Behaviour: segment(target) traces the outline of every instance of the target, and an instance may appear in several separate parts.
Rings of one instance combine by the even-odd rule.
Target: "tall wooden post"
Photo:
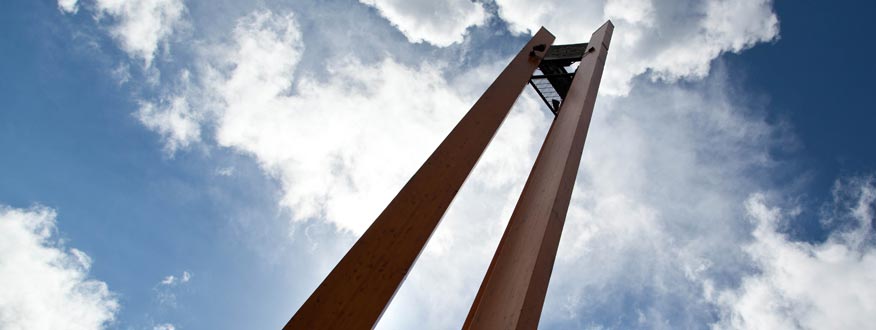
[[[430,237],[447,208],[510,110],[514,102],[539,64],[545,48],[553,43],[555,37],[542,27],[522,49],[396,196],[285,326],[284,329],[370,329],[375,325]]]
[[[580,63],[569,90],[549,131],[489,268],[464,324],[463,329],[537,329],[561,234],[567,212],[594,106],[614,26],[609,21],[592,34],[587,50]]]

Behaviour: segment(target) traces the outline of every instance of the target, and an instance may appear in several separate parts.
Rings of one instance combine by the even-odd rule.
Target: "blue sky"
[[[876,193],[872,99],[876,66],[870,59],[873,3],[795,1],[520,1],[238,1],[152,0],[136,2],[101,0],[11,1],[0,14],[0,74],[0,258],[0,328],[7,329],[189,329],[280,328],[536,28],[544,24],[562,43],[581,42],[605,19],[613,19],[617,28],[541,323],[544,329],[594,328],[855,329],[873,323],[876,252],[873,228]],[[449,329],[461,325],[552,117],[531,90],[521,97],[377,327],[384,329]]]

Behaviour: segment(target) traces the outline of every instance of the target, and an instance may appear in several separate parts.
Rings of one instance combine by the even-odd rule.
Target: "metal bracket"
[[[576,71],[570,73],[565,68],[579,61],[588,53],[592,52],[596,49],[585,43],[578,44],[560,45],[555,45],[548,48],[539,66],[539,70],[542,74],[533,75],[530,80],[530,84],[536,91],[553,114],[557,115],[561,105],[570,87]],[[535,55],[533,50],[529,55]]]

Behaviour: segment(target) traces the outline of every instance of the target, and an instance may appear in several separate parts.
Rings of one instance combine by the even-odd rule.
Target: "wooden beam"
[[[464,324],[463,329],[537,329],[557,250],[582,154],[614,26],[609,21],[592,34],[587,50],[582,58],[568,93],[554,122],[549,131],[477,295]]]

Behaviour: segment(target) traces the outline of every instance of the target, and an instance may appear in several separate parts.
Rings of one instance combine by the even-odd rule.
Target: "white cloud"
[[[328,81],[321,81],[315,77],[300,76],[293,87],[292,80],[303,46],[292,16],[280,16],[257,12],[241,20],[234,32],[234,43],[226,53],[227,67],[234,68],[215,77],[212,88],[223,103],[217,125],[217,139],[220,144],[252,155],[283,183],[284,193],[282,203],[290,209],[297,220],[320,218],[357,233],[361,233],[449,130],[471,104],[448,86],[438,67],[428,65],[412,68],[388,59],[374,65],[363,65],[353,60],[341,61],[331,69]]]
[[[188,101],[182,97],[174,97],[173,99],[165,101],[163,105],[159,105],[148,102],[141,103],[137,116],[143,125],[159,134],[165,143],[165,152],[172,154],[179,149],[186,148],[192,143],[200,141],[200,125],[196,117],[197,113],[191,111]]]
[[[173,275],[167,275],[160,283],[160,284],[165,285],[171,285],[176,283],[177,282],[177,278]]]
[[[722,323],[714,325],[716,329],[861,329],[871,326],[876,320],[876,289],[873,285],[876,280],[876,236],[873,231],[874,211],[876,207],[876,182],[871,177],[839,181],[837,185],[838,193],[834,202],[851,221],[849,228],[835,232],[823,243],[792,242],[776,230],[781,222],[793,219],[793,215],[778,207],[771,207],[765,194],[753,194],[746,203],[746,210],[757,226],[753,233],[755,241],[746,248],[759,269],[759,273],[745,278],[739,288],[717,292],[711,298],[724,307]]]
[[[130,81],[132,77],[130,70],[130,66],[126,63],[121,63],[113,69],[112,68],[111,74],[118,82],[119,85],[122,85]]]
[[[374,7],[406,36],[408,40],[415,43],[424,41],[434,45],[444,47],[462,41],[468,27],[481,25],[485,22],[487,15],[482,4],[469,0],[456,0],[442,1],[420,0],[360,0],[360,2]]]
[[[233,166],[228,166],[226,167],[220,167],[215,170],[215,175],[225,177],[229,177],[235,174],[235,167]]]
[[[159,48],[181,24],[186,8],[182,0],[141,0],[137,1],[115,0],[96,0],[95,7],[99,17],[108,16],[113,20],[109,33],[119,42],[121,48],[130,56],[143,60],[146,67],[150,66]]]
[[[683,78],[702,78],[709,74],[710,62],[725,52],[739,52],[760,42],[774,40],[778,35],[778,20],[772,8],[772,0],[745,0],[739,1],[717,0],[699,1],[685,0],[663,1],[639,0],[619,0],[570,2],[559,0],[497,0],[500,17],[509,22],[512,31],[519,33],[533,32],[543,25],[556,35],[558,44],[588,41],[591,33],[607,19],[611,19],[616,26],[602,86],[600,90],[603,94],[620,95],[629,92],[631,78],[650,71],[651,77],[672,80]]]
[[[194,110],[187,100],[189,80],[189,71],[183,71],[178,94],[164,99],[158,103],[147,101],[141,101],[139,111],[135,114],[143,125],[159,134],[164,142],[166,152],[171,155],[180,149],[185,149],[193,143],[199,142],[201,138],[201,126],[200,122],[202,113]]]
[[[119,305],[114,295],[108,289],[106,283],[87,277],[92,260],[83,252],[74,248],[67,249],[55,234],[56,212],[44,207],[34,207],[30,209],[16,209],[0,205],[0,282],[4,288],[0,292],[0,328],[12,330],[68,329],[75,330],[102,329],[113,321]]]
[[[153,330],[174,330],[176,329],[174,325],[172,324],[161,324],[153,327]]]
[[[166,276],[160,281],[160,285],[169,286],[175,286],[175,285],[188,283],[192,279],[192,274],[187,271],[183,271],[183,273],[178,276],[174,275],[170,275]]]
[[[75,14],[78,10],[78,3],[77,5],[78,0],[58,0],[58,6],[61,11],[68,13]]]
[[[175,275],[167,275],[158,283],[154,289],[156,299],[159,305],[166,307],[175,308],[177,307],[177,293],[184,287],[181,287],[192,280],[192,274],[187,271],[183,271],[179,276]]]

